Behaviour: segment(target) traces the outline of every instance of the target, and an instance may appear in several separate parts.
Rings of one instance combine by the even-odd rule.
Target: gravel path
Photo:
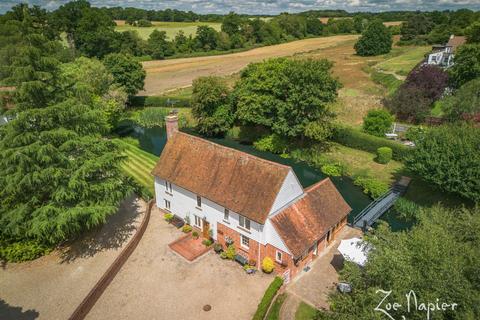
[[[4,320],[33,319],[67,319],[85,296],[114,260],[133,234],[141,221],[146,208],[146,203],[141,200],[130,198],[123,202],[118,213],[110,217],[105,225],[97,230],[93,230],[71,245],[46,256],[33,261],[19,264],[8,264],[0,270],[0,319]]]
[[[273,275],[266,275],[258,272],[254,275],[247,275],[238,263],[221,259],[212,250],[191,263],[176,254],[167,245],[184,234],[163,220],[163,213],[154,208],[151,214],[150,222],[140,243],[120,271],[89,313],[86,319],[93,320],[99,319],[106,320],[136,319],[175,320],[201,320],[224,319],[247,320],[251,319],[266,289],[273,279]],[[210,305],[212,310],[206,311],[202,310],[205,305]]]

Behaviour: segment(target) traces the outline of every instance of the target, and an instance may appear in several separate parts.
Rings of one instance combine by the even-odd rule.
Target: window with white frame
[[[277,250],[276,253],[276,261],[280,263],[282,263],[282,257],[283,259],[282,254],[282,252]]]
[[[195,226],[200,228],[201,226],[201,219],[200,217],[195,215],[194,218],[195,218],[194,221],[195,219],[194,224]]]
[[[239,218],[239,225],[244,228],[248,230],[250,230],[250,221],[249,219],[244,217],[240,215]]]
[[[249,247],[249,238],[243,235],[241,235],[241,246],[248,249]]]
[[[172,193],[172,184],[170,182],[166,181],[165,182],[166,192]]]
[[[164,199],[165,203],[165,209],[168,211],[170,211],[171,208],[171,204],[169,200]]]
[[[224,211],[224,220],[227,221],[229,220],[229,210],[225,208]]]
[[[200,208],[201,208],[202,202],[201,197],[197,195],[197,207]]]

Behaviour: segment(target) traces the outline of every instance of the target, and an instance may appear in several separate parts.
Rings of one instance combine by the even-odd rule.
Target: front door
[[[209,228],[210,230],[209,223],[206,219],[205,219],[204,218],[202,226],[203,225],[202,229],[203,237],[208,239],[209,237],[210,239]]]

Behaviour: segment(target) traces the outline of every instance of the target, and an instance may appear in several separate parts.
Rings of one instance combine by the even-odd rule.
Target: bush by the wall
[[[256,311],[252,319],[255,320],[263,320],[272,301],[278,291],[283,284],[283,279],[277,276],[272,282],[267,289],[261,301],[258,306]]]
[[[326,164],[321,167],[322,174],[323,173],[329,176],[333,176],[338,177],[336,176],[341,176],[343,172],[343,169],[341,165],[337,164]]]
[[[377,156],[376,161],[381,164],[387,164],[392,158],[392,149],[388,147],[381,147],[377,149]]]
[[[400,161],[404,160],[406,156],[411,152],[410,148],[401,144],[397,142],[373,136],[359,131],[352,128],[344,127],[336,128],[332,139],[336,142],[349,147],[362,150],[373,153],[376,153],[377,149],[381,147],[388,147],[392,149],[392,158]]]
[[[361,187],[362,188],[364,193],[368,195],[372,198],[375,199],[379,197],[383,194],[388,190],[388,186],[384,183],[373,178],[360,176],[354,179],[354,184]]]
[[[42,256],[49,253],[53,248],[49,247],[35,241],[19,241],[21,242],[6,243],[0,242],[0,259],[5,261],[12,262],[21,262],[26,261],[33,260]]]
[[[190,98],[186,97],[181,97],[159,96],[135,96],[130,99],[130,102],[133,107],[158,107],[181,108],[186,108],[190,107]]]
[[[262,269],[265,273],[269,273],[273,272],[274,268],[274,263],[272,259],[268,257],[265,257],[262,262]]]

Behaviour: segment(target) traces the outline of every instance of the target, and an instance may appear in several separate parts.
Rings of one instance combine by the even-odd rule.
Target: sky
[[[342,9],[350,12],[363,11],[373,11],[371,12],[398,10],[427,10],[425,11],[467,8],[474,10],[480,10],[480,0],[294,0],[292,1],[282,0],[167,0],[89,0],[93,6],[103,7],[101,6],[110,7],[118,6],[125,7],[134,7],[159,10],[169,8],[187,11],[191,10],[197,13],[226,13],[230,11],[234,11],[238,13],[257,14],[277,14],[281,12],[295,12],[304,11],[312,9]],[[65,3],[70,2],[67,0],[0,0],[0,13],[6,12],[14,5],[22,2],[31,4],[39,5],[47,9],[52,10]]]

